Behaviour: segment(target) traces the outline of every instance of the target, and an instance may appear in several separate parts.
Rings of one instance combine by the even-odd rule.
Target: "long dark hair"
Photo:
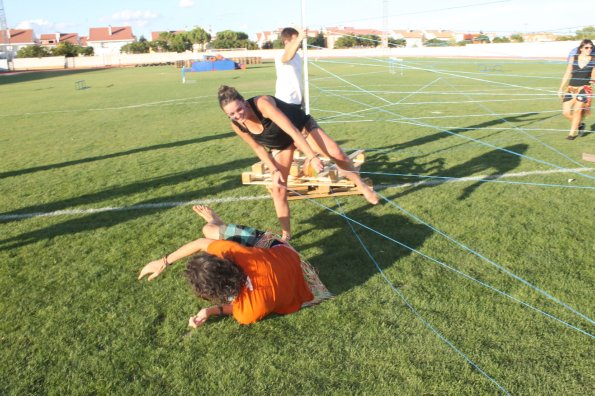
[[[246,282],[247,277],[241,268],[231,260],[221,258],[207,253],[201,252],[190,259],[185,270],[185,274],[189,282],[198,296],[217,304],[228,304],[233,298],[237,296]]]
[[[580,51],[585,45],[590,44],[593,48],[593,44],[592,40],[588,39],[583,39],[585,40],[582,40],[578,48],[578,52],[580,55]],[[593,49],[592,50],[593,52]]]
[[[237,100],[244,101],[243,97],[235,88],[223,85],[218,88],[218,98],[221,109],[222,108],[229,103]]]

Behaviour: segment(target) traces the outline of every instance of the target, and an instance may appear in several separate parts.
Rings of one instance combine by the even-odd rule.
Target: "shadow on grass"
[[[112,211],[92,214],[79,217],[10,238],[0,240],[0,250],[8,250],[55,237],[109,227],[171,208],[169,205],[159,206],[161,204],[169,202],[180,202],[198,199],[202,197],[216,195],[237,187],[241,183],[237,175],[225,176],[219,176],[219,184],[205,186],[199,189],[173,195],[157,197],[136,203],[130,207]],[[46,212],[70,208],[74,206],[99,202],[116,197],[124,197],[140,192],[165,186],[175,185],[179,183],[215,174],[220,175],[222,171],[233,169],[242,169],[251,165],[255,161],[251,158],[220,165],[207,167],[179,173],[170,176],[153,179],[118,188],[110,189],[96,193],[60,201],[47,205],[32,206],[11,214],[28,213],[42,211]],[[1,220],[1,224],[17,220]],[[142,206],[152,204],[156,205],[153,207]]]
[[[464,127],[451,129],[435,133],[417,138],[405,143],[396,144],[391,146],[384,147],[384,149],[388,149],[392,148],[396,150],[404,149],[419,146],[428,143],[433,143],[439,140],[453,136],[453,134],[458,134],[470,132],[490,127],[509,122],[532,121],[522,125],[524,126],[529,125],[535,122],[542,121],[556,116],[548,116],[527,120],[526,117],[537,115],[540,113],[535,113],[527,113],[516,116],[504,118],[499,118],[489,121]],[[499,131],[485,137],[490,137],[502,133],[502,131]]]
[[[5,178],[23,175],[47,170],[63,168],[65,167],[87,163],[130,155],[155,150],[165,149],[206,142],[212,140],[225,139],[236,135],[232,132],[225,133],[197,138],[173,142],[154,145],[145,147],[141,147],[129,150],[108,154],[96,156],[53,164],[44,165],[0,173],[0,178]]]
[[[488,179],[493,178],[498,175],[505,174],[519,166],[521,161],[521,157],[499,150],[494,150],[463,163],[450,168],[442,169],[440,167],[432,169],[436,171],[433,175],[438,176],[444,176],[456,178],[468,177],[482,173],[482,179]],[[448,182],[449,179],[422,179],[426,181],[431,180],[431,183],[418,185],[408,189],[404,192],[397,194],[396,198],[427,188],[436,186]],[[467,198],[478,188],[487,182],[481,181],[473,182],[469,181],[470,184],[465,187],[457,199],[462,200]],[[528,150],[528,145],[524,144],[513,145],[503,148],[518,154],[523,154]],[[432,176],[432,173],[428,174],[427,172],[421,172],[428,176]]]
[[[333,294],[338,295],[364,283],[370,278],[378,273],[378,271],[354,235],[346,220],[329,211],[315,216],[299,227],[303,230],[294,235],[298,237],[322,229],[338,229],[332,235],[309,243],[300,245],[299,250],[314,248],[323,249],[322,253],[308,260],[319,270],[320,278]],[[393,213],[385,213],[381,215],[371,214],[368,210],[370,206],[366,206],[343,213],[348,217],[406,245],[414,249],[419,249],[427,238],[431,236],[432,231],[425,226],[414,223],[404,216]],[[372,232],[356,224],[352,225],[383,270],[394,265],[398,265],[399,260],[411,254],[411,250],[403,247]],[[403,286],[396,280],[391,280],[396,287]],[[332,201],[327,199],[324,205],[333,206]],[[341,209],[335,208],[340,213]]]
[[[76,70],[62,69],[42,71],[29,71],[0,73],[0,85],[15,83],[27,82],[50,78],[72,75],[85,74],[89,74],[98,71],[104,70],[107,68],[99,68],[97,69],[80,69]]]

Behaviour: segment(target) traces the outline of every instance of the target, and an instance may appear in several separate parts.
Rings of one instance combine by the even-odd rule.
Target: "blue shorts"
[[[220,226],[219,231],[219,238],[225,240],[232,241],[248,247],[255,247],[261,242],[267,233],[252,227],[234,224],[225,224]],[[279,244],[283,244],[283,242],[274,238],[268,247],[272,247]]]

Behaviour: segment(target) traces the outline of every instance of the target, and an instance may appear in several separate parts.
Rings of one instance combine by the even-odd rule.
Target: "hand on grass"
[[[148,281],[150,281],[157,277],[166,267],[163,259],[159,259],[151,262],[144,266],[139,275],[138,279],[141,280],[145,276],[149,274]]]
[[[209,317],[208,308],[204,308],[199,311],[197,315],[190,317],[188,325],[193,328],[196,328],[202,325],[206,322]]]

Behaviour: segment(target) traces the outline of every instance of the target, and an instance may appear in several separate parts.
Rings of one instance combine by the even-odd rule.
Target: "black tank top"
[[[246,101],[252,109],[264,128],[262,133],[256,134],[251,132],[242,125],[232,120],[232,121],[243,133],[248,133],[261,145],[270,149],[277,149],[282,150],[287,148],[294,142],[290,135],[286,133],[276,124],[272,120],[265,118],[259,110],[254,102],[256,97],[252,97]],[[290,120],[297,129],[301,131],[310,119],[310,116],[306,114],[299,106],[289,104],[274,97],[272,97],[280,111]]]
[[[578,55],[575,55],[572,67],[572,72],[571,79],[568,86],[578,87],[588,85],[591,78],[592,71],[595,66],[595,61],[591,55],[590,59],[588,63],[584,68],[580,68],[578,62]]]

